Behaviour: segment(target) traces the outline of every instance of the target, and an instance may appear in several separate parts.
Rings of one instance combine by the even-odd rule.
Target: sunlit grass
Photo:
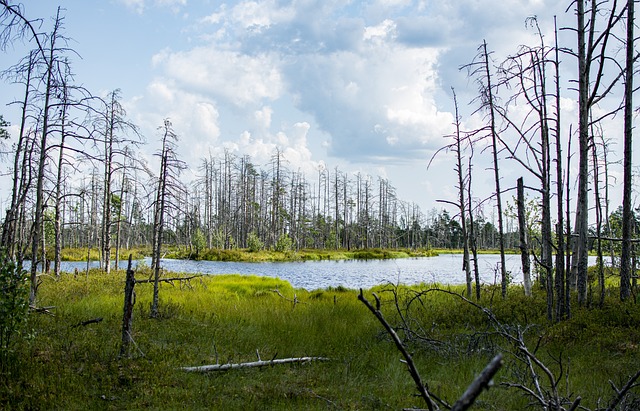
[[[10,375],[4,375],[0,387],[0,409],[400,409],[404,407],[423,407],[399,354],[375,318],[357,300],[357,291],[340,287],[310,291],[295,289],[286,281],[265,277],[232,275],[195,277],[188,281],[160,284],[160,316],[156,319],[149,318],[153,284],[137,284],[132,337],[135,342],[128,357],[120,358],[124,273],[120,271],[107,276],[94,269],[87,276],[66,274],[59,279],[43,277],[37,305],[51,308],[52,315],[32,313],[29,325],[33,336],[20,347]],[[532,298],[524,298],[521,287],[510,288],[508,300],[503,300],[497,287],[485,287],[481,302],[506,324],[532,327],[529,336],[532,347],[539,343],[538,355],[558,374],[559,366],[554,359],[562,358],[569,377],[562,380],[561,389],[584,398],[584,405],[594,407],[598,398],[610,398],[609,378],[618,383],[640,367],[640,332],[635,329],[640,320],[640,305],[618,303],[613,289],[604,309],[574,307],[572,320],[552,325],[546,321],[546,298],[538,287]],[[507,362],[496,378],[496,386],[480,397],[475,409],[523,409],[529,401],[517,392],[500,387],[499,382],[514,378],[516,369],[505,342],[493,337],[490,323],[482,312],[448,293],[430,292],[420,296],[403,315],[445,345],[441,347],[415,343],[409,346],[425,381],[436,395],[453,402],[498,350],[507,356]],[[329,357],[331,361],[202,375],[182,372],[178,367],[220,363],[255,361],[259,355],[261,359],[309,356]],[[433,286],[426,284],[395,289],[383,285],[364,293],[370,299],[374,290],[380,297],[384,314],[394,325],[401,322],[393,299],[395,291],[403,307],[407,297]],[[78,324],[98,317],[103,321],[82,326]],[[150,277],[144,268],[136,275],[140,280]],[[445,288],[461,294],[463,287],[456,286]]]

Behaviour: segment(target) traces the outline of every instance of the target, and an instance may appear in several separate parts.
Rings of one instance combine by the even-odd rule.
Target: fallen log
[[[103,321],[103,317],[97,317],[99,318],[95,318],[80,322],[76,324],[71,326],[71,328],[77,328],[81,326],[85,326],[91,324],[99,323]]]
[[[181,367],[180,369],[187,372],[198,372],[202,373],[246,368],[250,368],[270,366],[281,364],[298,363],[305,363],[313,361],[329,361],[329,359],[324,357],[300,357],[296,358],[288,358],[268,360],[261,360],[252,362],[219,364],[188,367]]]
[[[174,281],[188,281],[192,279],[202,277],[202,275],[192,275],[194,276],[183,277],[161,278],[157,281],[162,282],[170,283],[172,286]],[[136,279],[135,282],[136,284],[149,283],[153,283],[155,279],[144,279],[140,280]]]

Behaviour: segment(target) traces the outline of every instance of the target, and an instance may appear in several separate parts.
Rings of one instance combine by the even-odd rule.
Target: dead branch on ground
[[[324,357],[300,357],[296,358],[289,358],[266,360],[260,360],[252,362],[219,364],[199,366],[189,367],[181,367],[180,369],[187,372],[198,372],[202,373],[219,371],[223,371],[246,368],[257,368],[282,364],[301,363],[306,363],[314,361],[329,361],[329,359]]]

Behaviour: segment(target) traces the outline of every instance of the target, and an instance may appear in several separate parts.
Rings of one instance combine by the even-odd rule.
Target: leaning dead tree
[[[473,404],[477,398],[484,390],[488,389],[493,378],[503,364],[502,355],[500,354],[496,355],[479,375],[469,386],[463,394],[452,406],[442,399],[438,398],[429,390],[428,386],[423,380],[411,355],[394,329],[386,320],[380,309],[380,299],[374,292],[373,294],[376,303],[375,308],[364,295],[361,288],[358,298],[378,320],[383,326],[404,358],[404,361],[415,384],[420,396],[425,402],[429,411],[440,410],[438,403],[445,408],[454,411],[461,411],[469,409]]]
[[[404,328],[412,320],[407,318],[411,305],[415,304],[424,310],[426,296],[433,293],[442,293],[454,297],[475,308],[485,316],[490,329],[484,334],[491,339],[492,350],[502,351],[509,357],[503,358],[500,354],[494,358],[468,389],[478,394],[487,387],[482,381],[489,382],[504,361],[509,361],[509,368],[514,371],[509,379],[503,378],[500,385],[506,388],[516,390],[531,400],[531,406],[546,410],[567,411],[580,410],[591,411],[582,404],[584,398],[574,393],[563,393],[561,387],[569,381],[568,368],[561,356],[555,357],[551,355],[553,365],[544,362],[538,353],[540,349],[540,337],[537,338],[537,345],[533,350],[527,343],[531,334],[537,330],[534,324],[506,324],[490,309],[475,302],[461,294],[448,290],[437,288],[431,288],[424,290],[408,290],[407,307],[399,307],[398,297],[394,289],[396,309],[402,320],[400,327],[394,327],[386,321],[380,309],[381,303],[379,297],[374,293],[375,307],[366,299],[361,290],[359,298],[383,325],[404,357],[406,363],[422,397],[431,399],[427,406],[429,410],[436,410],[440,407],[453,410],[467,409],[472,405],[475,398],[466,398],[466,391],[462,398],[452,406],[432,393],[418,372],[413,359],[395,329],[400,329],[407,335],[414,333]],[[626,380],[620,388],[610,381],[614,393],[606,403],[608,408],[597,407],[596,410],[637,410],[637,398],[632,392],[639,387],[640,370]],[[457,408],[458,404],[464,404],[467,408]],[[437,349],[432,339],[429,344]],[[448,343],[438,340],[440,346]],[[426,396],[422,393],[421,388],[426,392]],[[473,388],[479,385],[483,388]]]

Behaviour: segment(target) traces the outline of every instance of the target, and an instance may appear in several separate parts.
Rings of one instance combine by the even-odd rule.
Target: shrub
[[[275,251],[283,252],[286,251],[291,250],[293,245],[293,241],[289,236],[288,234],[282,234],[278,239],[275,245]]]
[[[27,272],[20,267],[2,251],[0,254],[0,370],[5,371],[10,359],[13,346],[15,345],[16,337],[20,336],[28,315],[29,299],[29,289]]]
[[[250,252],[256,252],[262,250],[264,246],[263,242],[260,239],[255,232],[251,232],[248,234],[247,241],[247,245]]]

